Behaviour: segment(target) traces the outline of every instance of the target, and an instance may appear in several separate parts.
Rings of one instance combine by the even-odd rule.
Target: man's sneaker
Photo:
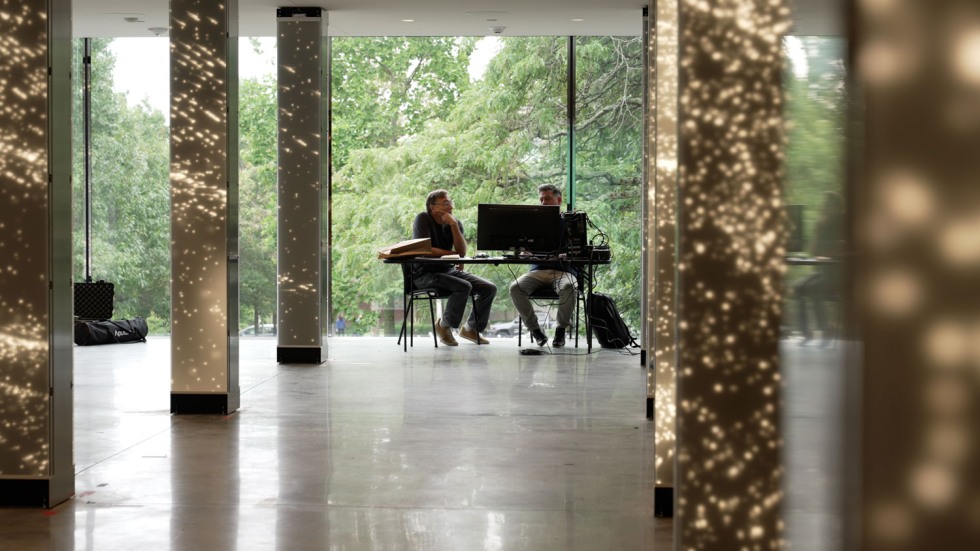
[[[533,329],[530,334],[532,339],[536,342],[539,347],[546,345],[548,340],[546,335],[539,329]]]
[[[442,326],[440,318],[435,325],[435,331],[440,341],[447,346],[458,346],[458,344],[454,337],[450,328]]]
[[[555,331],[555,335],[552,344],[554,347],[559,348],[563,347],[565,344],[565,327],[557,327]]]
[[[474,330],[465,325],[460,328],[459,335],[460,337],[475,343],[482,345],[490,344],[491,343]]]

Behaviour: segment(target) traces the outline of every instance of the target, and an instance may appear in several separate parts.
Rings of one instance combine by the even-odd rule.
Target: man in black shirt
[[[490,344],[480,334],[485,330],[488,323],[491,306],[497,291],[496,286],[491,282],[462,270],[462,265],[425,265],[415,274],[414,283],[418,288],[429,287],[449,291],[451,295],[448,300],[442,317],[436,322],[436,332],[441,342],[448,346],[458,346],[451,329],[459,327],[459,336],[478,344]],[[431,238],[431,256],[437,257],[454,254],[464,257],[467,249],[462,223],[453,216],[453,204],[446,190],[441,189],[430,192],[426,200],[426,211],[418,214],[413,222],[413,238]],[[460,327],[467,301],[470,295],[475,296],[475,306],[465,324]]]

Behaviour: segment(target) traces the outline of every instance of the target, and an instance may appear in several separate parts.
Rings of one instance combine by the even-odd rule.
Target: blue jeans
[[[475,306],[466,323],[469,327],[481,333],[487,328],[491,308],[497,289],[493,283],[473,274],[453,268],[451,271],[443,273],[420,273],[413,280],[416,287],[430,287],[451,293],[443,313],[442,319],[445,325],[457,329],[460,325],[467,302],[471,295],[475,296]]]

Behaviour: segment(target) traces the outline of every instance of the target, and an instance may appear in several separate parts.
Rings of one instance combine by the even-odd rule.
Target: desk
[[[787,256],[785,259],[787,265],[794,266],[817,266],[838,264],[840,260],[827,257],[811,257]]]
[[[597,260],[585,258],[568,258],[560,260],[547,260],[538,258],[522,257],[498,257],[476,258],[471,257],[457,258],[413,257],[383,259],[384,263],[397,264],[409,264],[417,266],[432,265],[491,265],[495,266],[504,265],[526,265],[552,263],[559,263],[585,270],[583,280],[586,285],[585,320],[587,350],[591,354],[592,346],[592,328],[590,316],[591,300],[595,270],[596,266],[611,264],[610,260]],[[411,280],[411,285],[414,285],[414,276]]]

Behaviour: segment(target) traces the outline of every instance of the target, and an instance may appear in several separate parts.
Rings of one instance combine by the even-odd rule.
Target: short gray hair
[[[431,206],[435,204],[438,199],[448,197],[448,191],[444,189],[437,189],[429,193],[426,199],[426,211],[431,213]]]
[[[537,187],[539,193],[546,192],[552,192],[556,197],[561,198],[562,196],[562,191],[556,186],[552,184],[543,184]]]

